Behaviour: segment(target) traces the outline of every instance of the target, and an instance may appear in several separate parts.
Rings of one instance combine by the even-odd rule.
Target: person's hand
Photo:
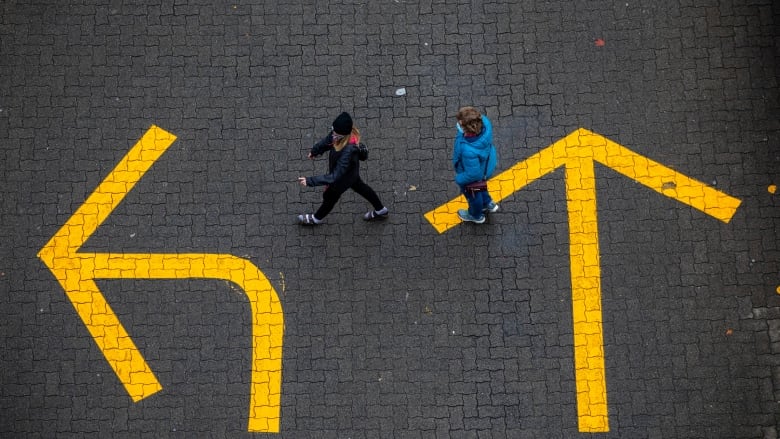
[[[298,180],[299,184],[300,184],[305,187],[306,185],[307,187],[306,178],[307,177],[299,177]]]
[[[313,161],[314,157],[310,151],[307,156],[311,161],[312,159]]]

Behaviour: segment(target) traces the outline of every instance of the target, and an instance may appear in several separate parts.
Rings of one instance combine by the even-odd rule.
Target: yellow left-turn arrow
[[[227,254],[145,254],[87,253],[78,251],[156,161],[176,139],[174,135],[156,126],[152,126],[97,188],[41,250],[38,255],[50,269],[61,285],[93,338],[132,399],[136,402],[159,391],[162,387],[144,358],[95,283],[95,279],[116,279],[123,278],[166,279],[204,278],[230,281],[241,287],[249,299],[253,324],[252,339],[252,377],[248,426],[248,431],[279,432],[284,317],[278,295],[264,274],[249,261]]]

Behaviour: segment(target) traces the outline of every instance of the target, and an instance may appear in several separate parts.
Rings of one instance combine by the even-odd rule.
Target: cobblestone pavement
[[[777,438],[780,419],[780,193],[780,96],[778,82],[780,5],[772,0],[572,1],[429,1],[333,2],[109,1],[3,0],[0,11],[0,437],[568,438]],[[307,161],[307,150],[343,109],[352,113],[371,151],[361,173],[392,211],[387,222],[362,222],[368,203],[347,192],[324,225],[306,229],[294,224],[295,215],[316,210],[322,191],[298,186],[295,178],[323,173],[326,160]],[[452,221],[458,195],[450,164],[455,111],[465,104],[483,109],[493,122],[500,160],[491,188],[501,207],[482,226]]]

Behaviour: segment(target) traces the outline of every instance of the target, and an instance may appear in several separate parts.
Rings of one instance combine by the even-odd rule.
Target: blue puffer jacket
[[[477,181],[482,180],[485,175],[485,170],[488,178],[492,175],[495,170],[497,163],[497,153],[493,144],[492,133],[492,126],[488,118],[482,115],[483,129],[479,135],[472,137],[467,137],[459,130],[454,142],[452,161],[456,173],[455,182],[461,186]]]

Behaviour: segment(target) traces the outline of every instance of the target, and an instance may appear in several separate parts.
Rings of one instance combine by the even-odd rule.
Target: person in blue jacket
[[[374,208],[362,216],[367,221],[386,219],[389,214],[388,209],[383,205],[375,191],[362,180],[359,173],[359,154],[360,132],[353,124],[351,116],[346,112],[342,112],[333,122],[331,132],[324,138],[313,146],[307,157],[312,159],[329,151],[328,173],[324,175],[308,177],[299,177],[298,182],[303,186],[326,186],[323,196],[323,202],[317,211],[312,214],[302,214],[297,217],[299,224],[310,226],[321,224],[345,191],[351,189],[366,199]]]
[[[493,143],[492,126],[487,117],[483,115],[474,107],[468,106],[460,109],[456,115],[458,132],[454,142],[452,161],[455,171],[455,180],[468,202],[469,209],[459,209],[458,214],[461,219],[479,224],[484,223],[485,219],[485,213],[494,213],[500,208],[494,201],[487,190],[475,192],[469,190],[465,187],[470,183],[488,179],[495,170],[497,162],[497,152]]]

